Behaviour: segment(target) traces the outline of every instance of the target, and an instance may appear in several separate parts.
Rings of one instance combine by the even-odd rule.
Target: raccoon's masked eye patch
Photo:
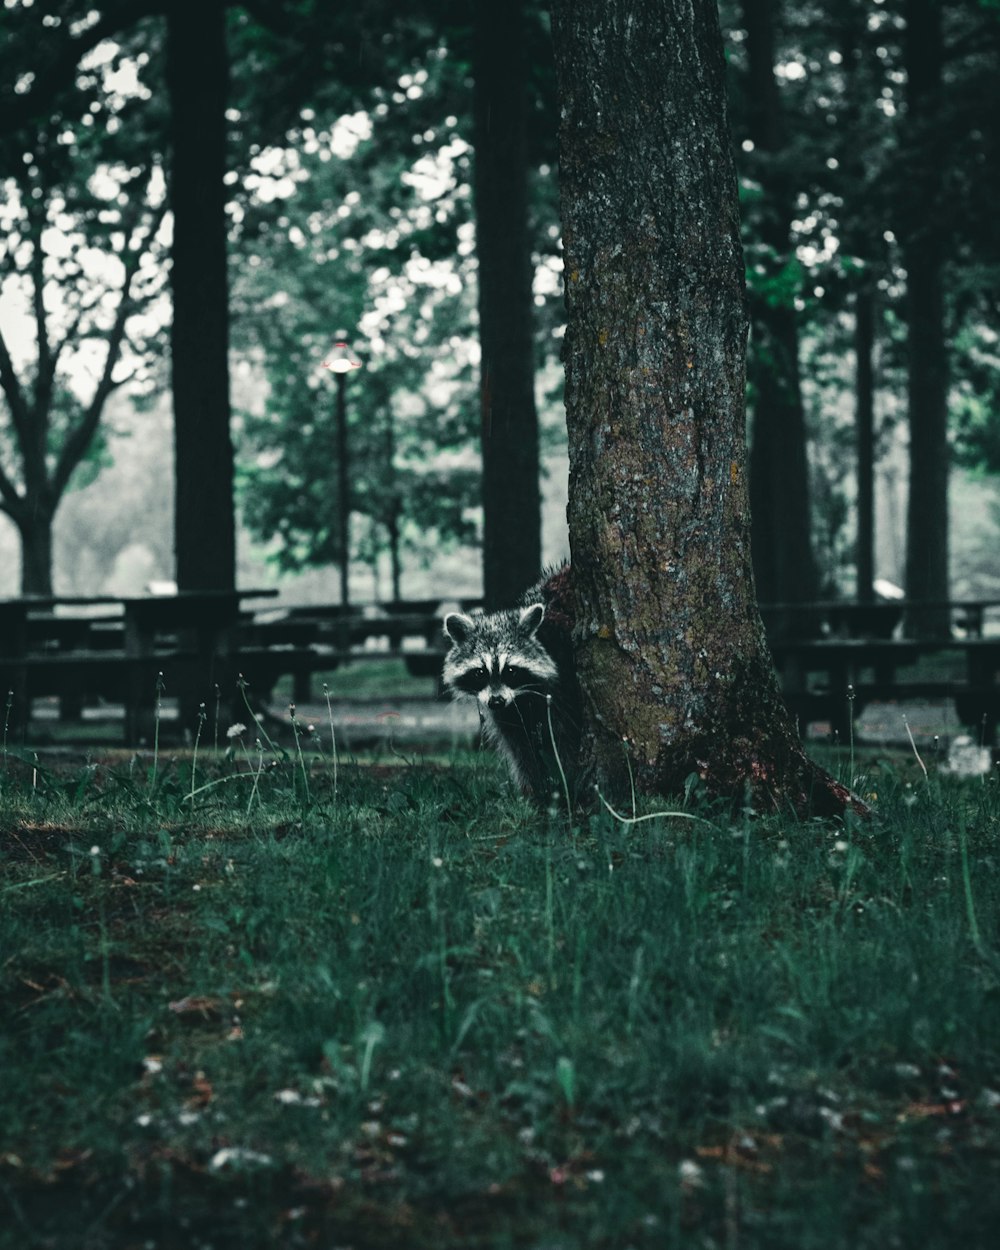
[[[489,684],[489,676],[484,665],[480,664],[469,668],[454,679],[453,685],[458,689],[467,694],[476,695]]]
[[[531,674],[527,669],[521,666],[510,664],[506,664],[501,671],[501,680],[507,685],[514,688],[528,684],[531,680]]]

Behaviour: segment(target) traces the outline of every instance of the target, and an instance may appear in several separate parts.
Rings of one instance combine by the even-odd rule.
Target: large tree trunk
[[[948,596],[948,507],[949,455],[947,436],[947,401],[948,373],[944,321],[943,271],[945,250],[942,204],[941,153],[935,153],[934,128],[940,126],[943,50],[940,0],[907,0],[905,54],[907,74],[908,160],[905,186],[909,204],[904,239],[904,261],[907,274],[908,358],[908,393],[910,448],[909,497],[907,523],[906,592],[911,600],[946,600]],[[931,636],[948,633],[949,617],[944,607],[910,614],[907,625],[911,634]]]
[[[750,494],[754,566],[761,602],[802,602],[815,598],[818,586],[812,543],[805,417],[801,391],[797,313],[789,298],[785,303],[756,298],[751,309],[754,328],[750,359],[750,378],[754,397],[750,475]],[[793,257],[790,236],[793,202],[780,95],[773,69],[776,61],[775,0],[744,0],[743,7],[748,63],[747,122],[755,147],[754,167],[762,189],[760,239],[768,246],[770,266],[777,270],[788,264]]]
[[[174,216],[171,282],[173,295],[172,361],[176,462],[175,545],[177,582],[181,589],[232,589],[235,583],[235,540],[228,362],[228,290],[226,269],[225,172],[225,120],[227,69],[223,5],[217,0],[200,5],[175,4],[167,7],[167,73],[171,110],[171,148],[170,201]]]
[[[561,106],[561,183],[568,321],[566,356],[570,478],[569,521],[577,609],[576,652],[585,705],[581,768],[607,794],[627,794],[630,773],[645,792],[676,792],[695,773],[714,791],[741,795],[747,787],[759,803],[838,812],[851,800],[847,792],[807,759],[783,703],[754,597],[745,462],[745,300],[736,185],[725,107],[725,73],[715,0],[556,0],[553,11],[555,55]]]
[[[481,411],[484,527],[483,548],[484,595],[488,607],[510,606],[537,577],[541,564],[538,424],[534,393],[534,354],[532,330],[532,267],[527,205],[526,124],[526,78],[523,0],[479,0],[473,7],[474,138],[475,156],[474,199],[476,217],[481,351]]]

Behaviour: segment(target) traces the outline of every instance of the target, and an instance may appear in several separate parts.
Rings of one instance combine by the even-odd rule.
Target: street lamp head
[[[336,374],[346,374],[355,369],[362,367],[362,362],[354,358],[351,354],[346,339],[346,335],[339,334],[333,346],[320,366]]]

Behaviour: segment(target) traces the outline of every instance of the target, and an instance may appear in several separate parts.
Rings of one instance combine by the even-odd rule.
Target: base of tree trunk
[[[867,804],[808,755],[796,735],[772,724],[766,729],[759,725],[733,731],[723,721],[717,734],[665,746],[649,765],[636,760],[636,745],[627,736],[587,742],[583,744],[578,792],[593,791],[596,804],[601,796],[617,806],[628,802],[632,793],[675,798],[689,790],[693,777],[709,796],[731,801],[734,807],[748,806],[761,813],[793,813],[799,817],[841,817],[849,811],[865,819],[872,814]]]

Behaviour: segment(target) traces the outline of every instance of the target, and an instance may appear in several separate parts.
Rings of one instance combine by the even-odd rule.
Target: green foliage
[[[1000,356],[996,332],[983,324],[966,327],[958,336],[953,346],[956,380],[951,406],[954,425],[956,458],[960,464],[994,473],[1000,472]]]
[[[393,524],[400,526],[403,547],[417,551],[475,537],[473,509],[478,495],[477,416],[472,336],[475,296],[469,229],[468,149],[454,118],[440,131],[399,137],[401,106],[387,97],[372,113],[320,123],[311,109],[295,146],[270,154],[270,175],[256,178],[257,196],[247,206],[238,237],[248,259],[233,284],[237,336],[262,363],[268,393],[261,404],[244,416],[245,452],[241,459],[241,493],[247,525],[262,538],[275,540],[274,558],[285,569],[327,563],[339,557],[333,379],[318,368],[339,327],[354,327],[348,334],[362,353],[364,368],[350,378],[348,396],[351,507],[369,519],[368,539],[383,547]],[[420,105],[452,72],[442,51],[402,79]],[[287,195],[277,222],[270,196]]]
[[[457,757],[449,765],[342,766],[335,789],[329,760],[307,756],[309,797],[304,803],[300,760],[242,747],[215,761],[162,760],[156,781],[135,761],[53,772],[6,757],[0,774],[3,1121],[0,1173],[17,1237],[70,1245],[82,1225],[105,1247],[176,1238],[245,1247],[316,1242],[441,1247],[540,1245],[558,1226],[560,1246],[655,1245],[692,1240],[786,1247],[893,1244],[985,1246],[1000,1214],[995,1180],[1000,1109],[1000,876],[993,851],[1000,828],[998,786],[875,761],[857,781],[877,811],[871,826],[734,815],[688,797],[683,813],[629,825],[598,817],[572,831],[505,795],[494,762]]]

